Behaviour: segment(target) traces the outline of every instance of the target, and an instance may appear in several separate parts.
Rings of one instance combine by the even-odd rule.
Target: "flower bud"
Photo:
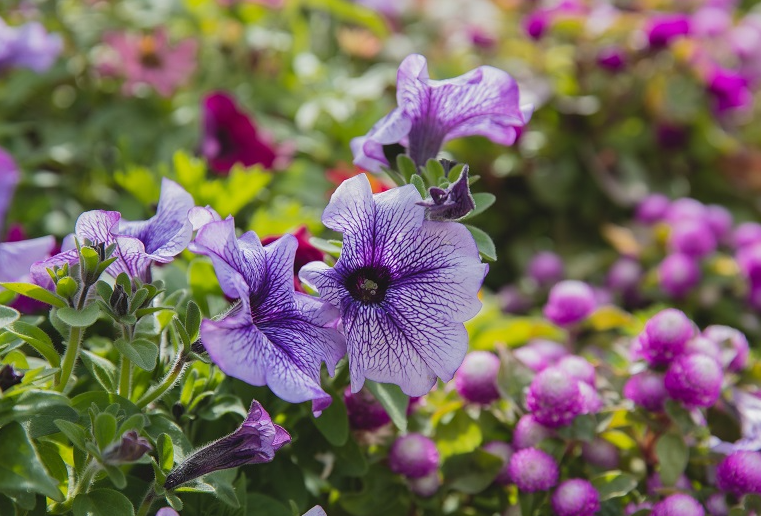
[[[707,205],[707,221],[717,241],[722,243],[726,243],[731,232],[734,222],[733,217],[730,211],[724,207],[719,205]]]
[[[129,308],[129,296],[120,283],[116,283],[112,295],[110,296],[109,303],[115,314],[122,316],[127,315]]]
[[[589,481],[579,478],[566,480],[560,484],[553,495],[551,500],[554,511],[557,516],[592,516],[600,510],[600,497],[599,493]]]
[[[669,248],[672,253],[680,253],[693,258],[702,258],[714,252],[717,247],[716,237],[712,231],[706,231],[704,221],[692,220],[687,220],[675,224],[672,228],[669,235],[668,244]]]
[[[607,287],[620,294],[626,294],[637,289],[640,283],[643,271],[641,265],[636,260],[626,257],[622,257],[615,262],[609,270],[606,279]]]
[[[510,460],[508,468],[511,480],[515,483],[519,490],[527,492],[546,491],[557,485],[559,474],[558,465],[552,456],[541,450],[536,448],[528,448],[518,451],[513,454]]]
[[[572,280],[567,280],[556,284],[550,291],[548,301],[544,308],[544,314],[552,323],[562,326],[569,326],[582,321],[592,313],[596,305],[595,295],[593,290],[586,283]]]
[[[684,297],[696,286],[700,279],[701,274],[698,266],[694,259],[681,253],[676,253],[668,256],[662,261],[658,267],[658,278],[660,288],[668,295],[673,298],[679,299]]]
[[[15,385],[20,384],[23,378],[24,374],[20,372],[18,373],[15,371],[13,365],[7,364],[0,368],[0,392],[6,391],[10,388]]]
[[[639,339],[641,347],[640,352],[647,362],[653,365],[666,365],[677,356],[683,353],[687,341],[693,337],[695,333],[694,325],[684,313],[676,309],[665,309],[655,315],[646,323],[644,331],[640,334]]]
[[[123,434],[120,442],[114,444],[105,450],[102,457],[104,464],[113,465],[135,462],[145,454],[151,451],[152,447],[150,443],[147,439],[140,437],[137,431],[131,430]]]
[[[497,386],[497,378],[500,367],[500,359],[492,353],[487,351],[474,351],[466,355],[462,364],[455,374],[455,387],[458,393],[467,401],[480,404],[487,405],[499,399],[500,395]]]
[[[663,411],[665,402],[668,397],[668,393],[666,390],[663,375],[649,371],[645,371],[629,378],[624,387],[623,391],[624,397],[631,400],[636,404],[652,412],[659,412]]]
[[[518,421],[514,429],[513,436],[513,447],[516,449],[530,448],[535,447],[545,439],[550,438],[554,436],[554,431],[538,422],[534,416],[530,414],[524,414]]]
[[[556,367],[570,376],[588,384],[594,386],[596,382],[595,375],[595,367],[583,357],[576,355],[568,355],[561,358],[555,365]]]
[[[58,280],[55,287],[56,293],[60,296],[66,299],[70,299],[77,292],[78,288],[77,282],[72,278],[67,276]]]
[[[729,507],[724,493],[712,493],[705,501],[706,508],[711,516],[729,516]]]
[[[656,193],[647,196],[642,199],[636,207],[635,218],[638,222],[649,225],[661,221],[664,217],[670,205],[670,200],[665,195]]]
[[[561,280],[564,276],[564,265],[561,258],[555,253],[544,251],[536,254],[529,263],[527,269],[527,273],[530,278],[536,282],[536,284],[542,287],[549,287]]]
[[[380,402],[365,387],[356,393],[352,393],[349,386],[344,392],[344,400],[347,410],[349,419],[349,423],[352,428],[359,430],[375,430],[390,422],[390,417]]]
[[[437,470],[433,470],[428,474],[424,476],[416,478],[408,478],[408,486],[412,492],[421,497],[427,498],[433,496],[438,490],[441,485],[441,479]]]
[[[388,460],[390,468],[393,472],[404,475],[409,478],[420,478],[430,474],[438,469],[439,461],[439,455],[434,442],[430,439],[418,433],[411,433],[404,436],[399,437],[393,444],[389,452]]]
[[[683,222],[693,221],[694,222],[707,222],[707,210],[704,204],[692,198],[681,198],[673,201],[670,205],[665,215],[666,222],[673,226]]]

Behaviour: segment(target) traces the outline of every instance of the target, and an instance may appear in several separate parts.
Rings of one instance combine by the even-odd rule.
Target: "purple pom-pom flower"
[[[555,253],[547,251],[542,251],[533,256],[528,265],[527,270],[528,276],[541,287],[550,287],[564,278],[564,265],[562,259]]]
[[[620,454],[618,448],[607,440],[598,437],[591,442],[586,442],[582,443],[582,459],[595,466],[608,470],[616,469],[618,467]]]
[[[433,441],[419,433],[411,433],[398,438],[391,447],[388,457],[390,469],[394,472],[410,478],[419,478],[424,477],[436,471],[439,465],[439,454]]]
[[[673,399],[680,401],[689,407],[710,407],[717,401],[721,392],[723,373],[721,366],[714,358],[701,354],[687,354],[678,357],[672,362],[666,374],[664,383],[667,391]]]
[[[553,430],[539,423],[534,415],[530,414],[524,414],[518,421],[513,432],[513,440],[512,444],[515,449],[522,449],[535,447],[545,439],[553,437],[555,435]]]
[[[675,253],[668,256],[662,261],[658,267],[658,275],[659,285],[662,290],[671,297],[676,298],[682,298],[688,294],[699,282],[701,273],[695,259],[680,253]]]
[[[552,506],[557,516],[592,516],[598,512],[600,508],[600,494],[588,480],[578,478],[567,480],[561,483],[556,490],[551,499]]]
[[[365,387],[356,393],[352,393],[348,386],[344,393],[344,401],[348,413],[349,423],[352,428],[359,430],[374,430],[390,422],[390,417],[380,402]]]
[[[737,451],[727,456],[718,466],[716,470],[716,476],[717,486],[721,489],[732,493],[738,496],[742,496],[746,494],[761,494],[761,453],[754,451]]]
[[[736,227],[733,233],[733,244],[737,249],[760,242],[761,242],[761,224],[754,222],[743,222]]]
[[[569,354],[567,348],[561,344],[556,342],[542,339],[537,339],[530,341],[526,345],[516,349],[513,353],[515,357],[532,370],[538,372],[554,364],[560,359]]]
[[[677,38],[686,35],[690,32],[690,19],[687,15],[681,14],[662,14],[651,17],[648,21],[645,28],[650,46],[656,48],[665,47]]]
[[[545,316],[552,322],[560,326],[569,326],[580,322],[588,317],[594,310],[597,304],[594,291],[584,282],[573,280],[567,280],[556,284],[550,291],[548,301],[543,310]]]
[[[669,496],[654,506],[650,516],[704,516],[705,512],[701,504],[691,496],[683,493],[677,493]]]
[[[462,364],[455,374],[455,388],[460,395],[469,402],[487,405],[499,399],[500,395],[497,386],[497,377],[500,367],[500,359],[492,353],[487,351],[474,351],[465,356]]]
[[[397,384],[409,396],[421,396],[429,392],[437,377],[450,381],[466,355],[468,338],[463,323],[477,313],[481,305],[477,295],[488,266],[481,263],[475,242],[465,227],[459,223],[424,220],[424,208],[416,204],[422,199],[414,186],[408,184],[373,196],[367,176],[360,175],[346,181],[337,189],[323,215],[323,224],[345,235],[341,255],[333,268],[321,262],[310,263],[300,270],[300,279],[315,287],[323,299],[340,309],[347,341],[352,392],[358,391],[366,379]]]
[[[669,208],[671,202],[668,197],[662,194],[656,193],[647,196],[640,200],[636,208],[635,219],[644,224],[653,224],[662,220],[665,216]]]
[[[388,166],[389,162],[384,151],[384,146],[400,144],[406,148],[408,154],[416,164],[423,165],[431,158],[435,158],[446,141],[465,136],[482,135],[499,144],[512,145],[517,137],[517,129],[528,123],[533,106],[520,106],[518,86],[512,77],[504,71],[488,66],[482,66],[456,78],[444,80],[430,80],[425,57],[414,53],[404,59],[399,68],[397,78],[397,97],[398,107],[377,123],[366,136],[355,138],[351,143],[355,164],[371,172],[379,172],[382,166]]]
[[[721,352],[720,361],[725,368],[730,371],[735,372],[741,371],[747,364],[749,356],[749,344],[747,339],[743,333],[736,329],[728,326],[718,325],[711,325],[703,330],[702,335],[720,346]]]
[[[559,475],[559,468],[554,458],[542,450],[535,448],[527,448],[515,452],[512,456],[509,463],[509,469],[510,477],[520,491],[530,492],[545,491],[549,490],[557,484]]]
[[[693,258],[701,258],[706,256],[715,251],[717,247],[717,242],[713,231],[706,231],[705,222],[690,220],[677,223],[673,226],[669,235],[668,245],[672,253],[680,253]]]
[[[623,393],[625,398],[632,400],[633,402],[649,411],[656,412],[663,411],[665,402],[668,397],[668,393],[666,390],[663,375],[649,371],[644,371],[629,378],[624,386]]]
[[[313,400],[313,410],[318,413],[330,404],[332,397],[323,391],[320,382],[321,363],[325,362],[331,375],[345,351],[345,339],[334,327],[339,312],[324,301],[294,291],[293,266],[298,241],[291,235],[286,235],[267,246],[262,246],[255,233],[249,232],[236,239],[234,220],[228,220],[208,223],[201,228],[190,248],[193,252],[211,257],[222,290],[228,297],[239,299],[239,303],[221,320],[203,320],[201,327],[202,342],[212,360],[228,375],[257,386],[268,385],[279,398],[294,403]]]
[[[571,423],[573,419],[584,411],[584,400],[581,393],[578,380],[559,368],[551,367],[537,374],[531,382],[526,395],[526,405],[538,422],[550,428],[557,428]]]
[[[669,308],[657,313],[646,324],[644,330],[639,337],[641,347],[640,352],[648,363],[652,365],[666,365],[683,352],[687,341],[695,335],[694,324],[684,313],[677,309]]]

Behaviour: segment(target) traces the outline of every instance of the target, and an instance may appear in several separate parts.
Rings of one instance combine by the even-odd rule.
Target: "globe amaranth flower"
[[[563,481],[558,487],[552,496],[551,500],[552,506],[557,516],[591,516],[597,513],[600,509],[600,496],[598,491],[588,480],[577,478]]]
[[[415,478],[407,478],[407,484],[412,492],[421,497],[428,498],[434,495],[440,487],[442,483],[438,470],[434,470],[424,476]]]
[[[435,472],[439,465],[439,454],[433,441],[419,433],[410,433],[396,439],[389,451],[388,459],[390,469],[394,472],[410,478],[420,478]]]
[[[636,404],[652,412],[659,412],[663,411],[665,402],[668,397],[668,393],[665,388],[664,375],[649,371],[645,371],[634,375],[628,379],[623,389],[624,397],[631,400]]]
[[[615,46],[609,46],[600,50],[596,58],[597,65],[612,72],[617,72],[625,68],[627,59],[624,51],[622,48]]]
[[[516,129],[527,123],[533,110],[533,106],[520,106],[518,86],[512,77],[505,72],[489,66],[482,66],[456,78],[438,81],[429,79],[426,58],[414,53],[403,60],[399,68],[397,78],[397,97],[398,107],[377,123],[365,136],[353,139],[351,143],[355,164],[371,172],[379,172],[382,166],[390,166],[384,147],[399,144],[406,148],[407,153],[417,165],[423,165],[431,158],[435,158],[445,141],[461,137],[477,135],[484,136],[499,144],[511,145],[517,137]]]
[[[637,205],[635,213],[635,219],[639,222],[646,224],[653,224],[660,221],[665,217],[671,202],[668,197],[662,194],[655,193],[642,198]]]
[[[747,245],[740,248],[736,254],[736,261],[741,272],[750,282],[756,285],[761,283],[761,242]]]
[[[728,371],[737,372],[745,368],[749,358],[749,344],[747,339],[743,333],[736,329],[728,326],[718,325],[711,325],[704,329],[702,333],[703,337],[708,339],[720,346],[721,351],[720,360],[722,364]]]
[[[671,252],[676,253],[680,253],[693,258],[702,258],[714,252],[717,247],[717,242],[713,231],[706,231],[705,223],[702,221],[690,221],[677,222],[671,229],[668,240],[668,245]]]
[[[494,480],[498,485],[508,485],[511,481],[509,470],[509,463],[514,451],[513,447],[507,443],[500,441],[491,441],[483,445],[483,450],[501,459],[503,463],[502,467],[497,474]]]
[[[761,494],[761,453],[754,451],[737,451],[727,456],[718,466],[716,470],[716,481],[719,488],[725,491],[730,492],[739,497],[748,494]]]
[[[690,491],[692,487],[690,480],[685,474],[681,474],[676,480],[673,485],[668,487],[663,484],[660,473],[656,471],[649,476],[646,481],[646,485],[647,493],[651,496],[655,496],[664,489],[669,489],[672,487],[684,491]]]
[[[526,448],[515,452],[512,456],[509,463],[509,469],[510,477],[520,491],[528,492],[547,491],[556,485],[558,481],[559,473],[558,465],[553,457],[540,449],[534,448]]]
[[[8,26],[0,17],[0,72],[11,67],[27,68],[39,73],[45,72],[51,67],[63,49],[63,40],[59,35],[47,33],[45,29],[40,23],[31,22],[19,27]]]
[[[660,311],[647,322],[643,331],[639,336],[641,347],[640,351],[646,361],[652,365],[665,365],[682,353],[686,344],[695,334],[695,328],[693,322],[680,310],[671,308]]]
[[[565,346],[556,342],[543,339],[535,339],[530,341],[525,345],[514,350],[513,355],[525,365],[536,373],[554,364],[563,357],[570,353]]]
[[[726,243],[734,224],[734,219],[732,213],[725,207],[718,205],[707,205],[706,208],[707,212],[706,217],[708,223],[715,237],[719,243]]]
[[[349,423],[351,428],[359,430],[374,430],[390,422],[390,417],[380,402],[365,387],[356,393],[352,393],[350,387],[347,387],[344,393],[344,401],[348,413]]]
[[[704,504],[708,512],[712,516],[728,516],[730,508],[727,502],[725,494],[716,492],[710,495],[705,499]]]
[[[174,46],[170,46],[166,29],[159,28],[150,34],[111,33],[104,36],[104,41],[112,49],[114,56],[101,64],[100,68],[103,75],[118,75],[126,78],[122,89],[124,94],[130,96],[138,94],[141,87],[149,86],[164,97],[169,97],[179,87],[185,84],[195,70],[198,42],[192,39],[182,40]]]
[[[707,209],[705,205],[696,199],[688,198],[679,198],[670,203],[665,215],[666,222],[673,226],[685,222],[693,221],[696,222],[705,222],[707,219]]]
[[[547,303],[543,310],[544,315],[553,323],[562,326],[569,326],[580,322],[587,318],[594,310],[597,304],[594,291],[584,282],[573,280],[565,280],[555,285],[550,291]]]
[[[201,153],[207,160],[212,171],[221,175],[227,175],[236,163],[247,167],[259,165],[268,170],[274,168],[277,157],[277,151],[267,135],[262,134],[254,124],[250,117],[240,110],[232,96],[224,92],[219,91],[208,94],[202,101],[202,138],[200,146]]]
[[[734,248],[740,249],[746,246],[761,242],[761,224],[754,222],[742,222],[735,228],[732,237]]]
[[[455,375],[455,387],[457,391],[466,401],[487,405],[499,399],[500,395],[497,386],[497,378],[500,367],[500,359],[492,353],[487,351],[473,351],[466,356]]]
[[[620,457],[619,449],[614,445],[608,441],[597,436],[592,442],[582,442],[582,459],[588,463],[603,469],[610,470],[617,469]]]
[[[114,277],[123,272],[146,281],[150,280],[150,267],[152,262],[167,263],[186,248],[192,235],[192,225],[187,215],[194,205],[192,196],[174,181],[164,178],[162,184],[156,215],[145,221],[124,221],[119,212],[96,210],[83,213],[78,219],[75,226],[75,233],[66,237],[62,245],[62,252],[46,260],[35,263],[32,267],[32,278],[40,285],[46,285],[50,279],[45,269],[66,263],[71,265],[78,262],[79,256],[75,243],[75,237],[82,246],[89,240],[93,246],[107,247],[116,243],[114,255],[118,259],[105,270]]]
[[[566,355],[561,358],[555,363],[555,367],[566,373],[570,376],[590,385],[594,386],[596,382],[595,373],[595,367],[587,360],[581,356],[573,355]]]
[[[170,472],[164,485],[167,490],[201,476],[219,470],[237,467],[247,464],[256,464],[272,461],[276,451],[291,441],[291,437],[285,429],[273,423],[270,416],[258,401],[253,400],[248,415],[239,428],[231,434],[209,444],[194,452]]]
[[[16,164],[10,155],[0,147],[0,231],[2,231],[5,221],[6,215],[10,206],[16,186],[20,180],[20,173]]]
[[[545,439],[553,437],[555,435],[552,429],[538,422],[535,416],[531,414],[524,414],[518,421],[513,432],[513,439],[512,444],[515,449],[522,449],[535,447]]]
[[[538,253],[532,257],[527,267],[527,275],[538,285],[542,287],[550,287],[564,278],[564,265],[562,259],[555,253],[547,251],[543,251]]]
[[[690,20],[689,16],[682,14],[662,14],[653,16],[647,22],[645,29],[650,46],[656,48],[661,48],[666,46],[679,37],[689,34],[690,30]]]
[[[669,496],[654,506],[650,516],[704,516],[705,512],[704,508],[696,499],[689,495],[681,493],[677,493]]]
[[[338,311],[322,300],[293,291],[293,263],[297,245],[295,237],[287,235],[264,247],[254,232],[249,232],[236,239],[234,221],[229,218],[223,221],[211,222],[201,228],[190,248],[193,252],[211,257],[221,288],[227,297],[239,299],[239,303],[221,320],[203,320],[201,327],[202,342],[212,360],[226,374],[257,386],[267,385],[280,398],[293,403],[313,400],[313,410],[318,413],[330,404],[332,398],[322,390],[320,383],[321,362],[325,362],[332,376],[337,362],[345,354],[345,340],[335,328]]]
[[[675,253],[667,256],[659,265],[657,270],[659,285],[662,291],[673,298],[679,299],[685,297],[699,282],[701,275],[699,267],[695,259],[680,253]]]
[[[527,391],[526,398],[526,406],[539,423],[550,428],[556,428],[570,424],[574,419],[584,411],[584,401],[579,386],[580,381],[557,367],[550,367],[537,374],[532,381]]]
[[[450,381],[466,354],[468,338],[463,323],[478,312],[481,304],[476,296],[489,266],[481,263],[473,238],[463,225],[453,222],[424,221],[424,208],[416,204],[422,199],[414,186],[408,185],[373,196],[365,175],[346,180],[334,193],[322,217],[324,225],[344,234],[342,253],[333,268],[321,262],[314,262],[302,268],[300,278],[314,287],[324,299],[340,310],[347,341],[352,392],[357,392],[366,380],[398,384],[409,396],[421,396],[429,392],[438,377]]]
[[[671,363],[666,373],[664,385],[671,398],[680,401],[689,407],[709,407],[716,403],[720,395],[723,379],[723,372],[721,366],[714,358],[701,354],[686,354],[678,357]]]
[[[639,262],[635,259],[627,257],[623,257],[614,262],[608,271],[606,278],[606,285],[612,290],[620,294],[625,295],[634,291],[639,287],[643,273],[643,269]]]
[[[720,114],[734,110],[747,110],[751,108],[753,103],[753,93],[750,87],[748,79],[738,72],[730,69],[717,68],[712,71],[707,79],[707,91],[713,96],[715,110]]]

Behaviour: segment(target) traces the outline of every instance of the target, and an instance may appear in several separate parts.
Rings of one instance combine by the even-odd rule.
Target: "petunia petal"
[[[55,239],[52,235],[38,238],[14,242],[0,243],[0,282],[13,282],[26,281],[31,275],[30,269],[34,263],[46,259],[50,254],[55,246]],[[50,281],[49,275],[43,270],[44,276],[44,280]]]

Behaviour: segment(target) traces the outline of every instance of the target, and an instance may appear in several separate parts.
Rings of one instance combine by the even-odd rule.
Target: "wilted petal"
[[[55,246],[56,242],[53,236],[43,237],[15,242],[0,243],[0,282],[20,282],[27,281],[31,275],[30,269],[34,263],[49,257]],[[42,270],[45,275],[44,279],[50,280],[48,274]]]
[[[147,258],[159,262],[166,263],[186,248],[192,236],[193,228],[188,216],[189,212],[194,206],[193,197],[175,182],[163,177],[160,197],[156,215],[148,220],[131,222],[122,220],[119,225],[119,233],[137,238],[144,243]]]

